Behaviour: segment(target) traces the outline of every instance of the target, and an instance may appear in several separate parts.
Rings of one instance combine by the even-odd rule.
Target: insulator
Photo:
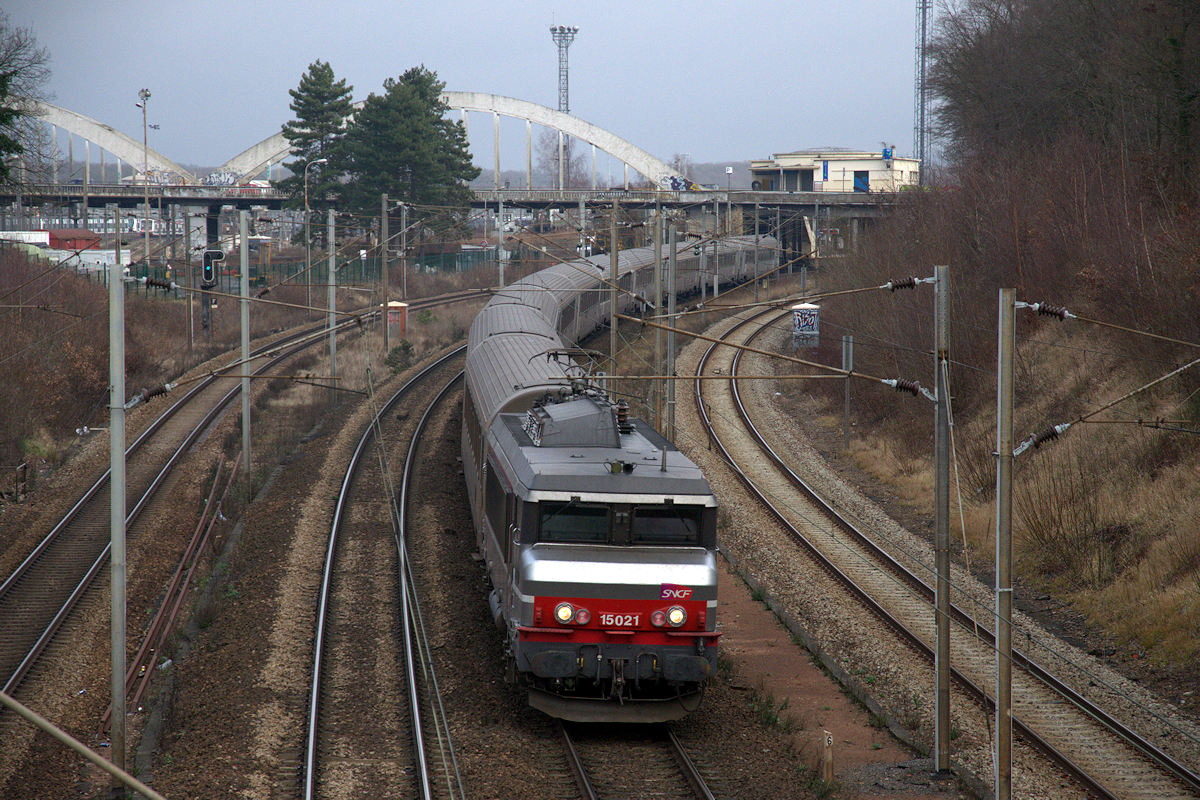
[[[1055,425],[1035,435],[1032,442],[1034,449],[1039,448],[1041,444],[1059,438],[1059,431]]]
[[[160,385],[152,389],[147,389],[143,390],[143,398],[146,400],[157,396],[166,394],[168,390],[166,385]]]
[[[170,290],[172,286],[171,282],[166,280],[155,278],[147,278],[147,285],[164,289],[165,290]]]
[[[265,287],[257,292],[255,296],[256,299],[261,298],[268,294],[271,290],[270,287]]]
[[[887,285],[890,291],[894,292],[900,289],[914,289],[917,283],[916,277],[911,277],[890,281]]]
[[[1069,313],[1065,307],[1048,305],[1039,303],[1037,306],[1037,313],[1040,315],[1057,317],[1061,320],[1065,320]]]
[[[896,391],[901,392],[907,392],[915,396],[919,395],[920,389],[920,385],[915,381],[897,379],[895,387]]]

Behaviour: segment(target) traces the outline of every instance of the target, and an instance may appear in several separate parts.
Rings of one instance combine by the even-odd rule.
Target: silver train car
[[[630,417],[625,403],[612,401],[563,352],[608,321],[610,256],[603,255],[553,266],[499,290],[471,325],[468,340],[461,453],[477,543],[491,583],[489,600],[494,617],[503,630],[509,676],[527,686],[531,706],[566,720],[658,722],[678,718],[698,707],[706,679],[715,666],[717,647],[716,499],[698,467],[642,420]],[[698,292],[702,276],[718,275],[723,284],[751,279],[779,264],[774,240],[764,237],[756,250],[753,238],[731,238],[709,247],[704,268],[691,244],[678,249],[680,293]],[[653,253],[649,247],[621,251],[618,266],[621,311],[639,307],[652,283]]]

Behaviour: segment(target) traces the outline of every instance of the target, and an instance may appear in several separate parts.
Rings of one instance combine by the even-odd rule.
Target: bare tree
[[[559,166],[558,130],[546,128],[538,136],[536,147],[537,170],[548,175],[550,186],[558,188]],[[591,179],[585,164],[584,154],[574,152],[573,139],[564,135],[562,159],[564,166],[564,187],[569,188],[586,188],[590,186]]]
[[[48,52],[38,44],[31,30],[27,28],[14,27],[5,13],[0,10],[0,180],[8,180],[10,173],[8,160],[10,156],[26,153],[39,164],[46,161],[46,138],[34,114],[33,101],[45,99],[44,88],[50,74]]]
[[[1120,0],[959,0],[942,15],[928,51],[932,64],[928,82],[938,98],[937,133],[945,139],[949,152],[960,164],[993,163],[1007,153],[1025,153],[1079,137],[1140,158],[1169,185],[1186,191],[1200,189],[1195,152],[1200,145],[1200,6],[1192,0],[1162,0],[1130,6]]]

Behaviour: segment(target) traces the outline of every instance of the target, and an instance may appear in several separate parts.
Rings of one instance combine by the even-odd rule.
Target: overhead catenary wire
[[[1091,418],[1109,409],[1144,392],[1155,386],[1200,364],[1200,358],[1197,358],[1155,379],[1065,423],[1056,424],[1030,436],[1014,449],[1013,456],[1021,455],[1031,447],[1036,449],[1046,442],[1055,440],[1065,433],[1074,425],[1091,421]]]
[[[777,353],[773,353],[744,345],[737,345],[684,329],[661,325],[657,323],[618,313],[617,318],[639,323],[716,344],[827,371],[837,377],[854,378],[888,386],[898,391],[916,395],[922,395],[931,400],[935,399],[930,391],[916,381],[894,378],[883,378],[852,370],[847,370],[817,362]]]
[[[1074,319],[1083,322],[1165,342],[1196,348],[1200,348],[1200,343],[1192,342],[1137,329],[1106,321],[1082,316],[1074,313],[1065,307],[1038,302],[1031,303],[1022,301],[1015,301],[1015,308],[1031,310],[1040,315],[1057,318],[1064,321]]]
[[[1122,696],[1130,704],[1191,741],[1200,743],[1200,737],[1136,698],[1130,697],[1127,692],[1087,664],[1065,652],[1054,643],[1046,642],[1039,632],[1016,620],[1009,620],[1014,632],[1020,633],[1028,643],[1035,643],[1051,656],[1076,669],[1095,684]],[[764,487],[760,487],[767,496],[803,520],[829,535],[843,552],[863,564],[874,566],[873,562],[865,555],[833,535],[832,529],[825,520],[812,517]],[[933,570],[926,555],[884,531],[876,531],[876,534],[899,552],[907,556],[920,571],[932,575]],[[978,612],[981,607],[976,600],[975,585],[963,582],[970,579],[970,572],[962,573],[960,568],[961,578],[950,583],[952,589],[971,598],[973,608]],[[718,450],[713,450],[714,455],[736,472],[743,473],[742,469]],[[899,586],[904,586],[901,578],[884,569],[880,574]],[[740,424],[740,420],[732,419],[709,408],[709,412],[731,424]],[[994,625],[999,618],[996,611],[983,606],[985,615],[990,617]],[[994,653],[998,652],[996,645],[981,637],[979,643]],[[976,615],[971,614],[971,620],[978,626]]]

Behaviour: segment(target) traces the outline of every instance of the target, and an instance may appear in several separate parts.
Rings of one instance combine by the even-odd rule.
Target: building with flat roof
[[[891,148],[870,152],[826,148],[775,154],[768,159],[750,161],[751,185],[752,190],[844,193],[861,192],[896,192],[906,187],[919,185],[919,159],[896,156]]]

